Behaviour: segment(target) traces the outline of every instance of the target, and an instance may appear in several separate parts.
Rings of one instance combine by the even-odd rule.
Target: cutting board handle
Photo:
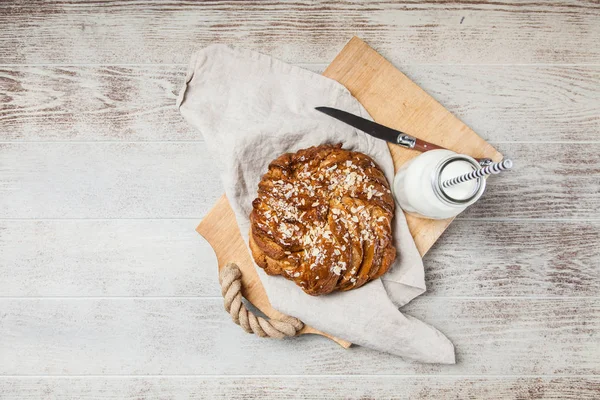
[[[248,333],[253,333],[260,337],[268,337],[281,339],[285,337],[292,337],[298,335],[304,326],[303,322],[296,318],[287,316],[281,319],[276,319],[268,320],[257,316],[247,308],[242,299],[241,289],[242,289],[241,281],[242,275],[240,268],[234,263],[229,263],[219,271],[219,282],[221,286],[221,290],[224,300],[225,309],[231,316],[233,321],[240,326]]]

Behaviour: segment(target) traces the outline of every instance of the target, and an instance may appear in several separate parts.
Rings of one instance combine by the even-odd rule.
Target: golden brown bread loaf
[[[392,239],[391,222],[394,210],[394,201],[385,176],[371,158],[364,154],[341,149],[341,145],[323,145],[285,154],[272,161],[259,184],[257,197],[253,202],[251,217],[250,245],[255,262],[270,275],[280,275],[294,282],[310,295],[322,295],[337,290],[351,290],[383,275],[394,261],[396,254]]]

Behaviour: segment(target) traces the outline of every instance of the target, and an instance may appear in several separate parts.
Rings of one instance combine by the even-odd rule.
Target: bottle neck
[[[461,183],[455,186],[444,188],[442,184],[446,180],[479,169],[479,165],[476,160],[471,157],[457,154],[458,155],[451,155],[441,160],[433,171],[431,176],[433,190],[439,200],[445,204],[454,208],[465,208],[476,201],[482,195],[485,188],[485,178],[479,178],[469,181]]]

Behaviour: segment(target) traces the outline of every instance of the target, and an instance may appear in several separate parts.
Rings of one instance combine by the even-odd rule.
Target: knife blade
[[[376,138],[384,140],[401,146],[410,149],[418,150],[422,152],[437,149],[444,149],[441,147],[433,144],[416,138],[401,131],[396,130],[366,119],[347,112],[345,111],[329,107],[316,107],[315,109],[330,116],[354,127]]]

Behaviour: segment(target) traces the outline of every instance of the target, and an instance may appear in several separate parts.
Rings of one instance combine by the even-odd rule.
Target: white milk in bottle
[[[397,202],[404,211],[421,217],[435,219],[444,219],[453,217],[457,215],[480,198],[485,189],[485,178],[479,178],[464,182],[448,187],[443,187],[442,183],[446,180],[471,172],[480,168],[479,163],[474,158],[447,150],[432,150],[423,153],[403,165],[394,178],[393,189],[394,196]]]

